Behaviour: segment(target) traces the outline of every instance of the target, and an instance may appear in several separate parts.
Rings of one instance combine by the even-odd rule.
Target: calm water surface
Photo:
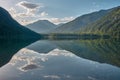
[[[34,42],[35,41],[30,41],[14,40],[16,41],[10,40],[0,40],[0,66],[0,80],[120,80],[120,41],[118,40],[104,40],[100,39],[102,40],[41,40]]]

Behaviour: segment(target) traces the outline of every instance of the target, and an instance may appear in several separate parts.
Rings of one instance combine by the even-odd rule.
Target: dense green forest
[[[92,24],[88,25],[85,27],[81,29],[80,28],[80,33],[85,33],[92,34],[90,33],[95,34],[103,35],[104,34],[109,35],[116,38],[120,38],[120,7],[116,7],[118,8],[113,9],[110,13],[106,15],[99,20],[95,22]]]

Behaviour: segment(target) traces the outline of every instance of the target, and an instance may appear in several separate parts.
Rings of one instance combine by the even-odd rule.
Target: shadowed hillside
[[[0,8],[0,38],[22,38],[20,39],[29,38],[27,39],[31,38],[38,39],[40,38],[40,35],[36,33],[21,25],[13,19],[9,13],[4,9],[1,7]]]
[[[18,51],[26,46],[27,46],[36,41],[37,40],[27,40],[29,39],[25,40],[18,39],[14,40],[16,39],[9,40],[11,39],[0,39],[0,67],[6,64],[10,61],[14,54],[16,54]]]

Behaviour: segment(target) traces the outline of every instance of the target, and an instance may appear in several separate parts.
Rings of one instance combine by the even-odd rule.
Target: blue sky
[[[120,0],[0,0],[0,6],[1,6],[8,10],[13,17],[14,18],[20,23],[24,25],[28,24],[37,20],[41,20],[46,19],[56,24],[67,22],[72,20],[77,17],[82,15],[85,14],[96,11],[103,9],[108,9],[113,7],[120,6]]]

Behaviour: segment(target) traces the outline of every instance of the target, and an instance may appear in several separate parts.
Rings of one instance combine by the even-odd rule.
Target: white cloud
[[[49,14],[45,12],[43,12],[39,15],[42,17],[47,16]]]
[[[9,10],[11,13],[15,14],[16,12],[16,11],[12,6]]]
[[[34,22],[32,21],[34,20],[28,20],[20,19],[19,22],[24,25],[26,25]]]
[[[56,75],[46,75],[42,77],[46,78],[55,79],[60,79],[60,76]]]
[[[15,8],[13,8],[13,7],[9,9],[9,12],[15,20],[17,20],[20,24],[25,25],[30,23],[34,20],[28,20],[27,18],[35,16],[34,14],[27,14],[23,12],[19,13],[18,13]]]
[[[66,23],[73,20],[74,19],[76,18],[72,17],[64,17],[62,18],[50,17],[46,11],[39,12],[39,9],[42,7],[44,7],[42,3],[36,3],[38,4],[25,1],[23,1],[18,3],[15,5],[20,6],[20,8],[25,9],[23,10],[18,10],[20,9],[18,7],[14,8],[13,7],[9,9],[10,14],[14,17],[12,18],[15,18],[20,24],[25,25],[26,25],[38,20],[48,20],[53,23],[55,24]]]
[[[42,7],[44,7],[42,3],[33,3],[25,1],[22,1],[16,4],[16,8],[11,7],[9,10],[9,11],[13,18],[15,18],[20,24],[25,25],[30,23],[34,21],[40,17],[43,17],[48,15],[49,14],[43,11],[42,13],[38,14],[39,9]],[[19,11],[18,5],[21,9]],[[22,10],[23,9],[25,10]]]
[[[34,20],[22,20],[22,24],[26,24],[24,25],[29,24],[35,22],[39,20],[47,20],[55,24],[66,23],[75,19],[75,17],[70,17],[58,18],[51,17],[49,18],[45,17],[48,15],[44,16],[46,15],[42,16],[41,15],[36,17],[38,17],[38,18]]]
[[[11,7],[9,10],[9,13],[15,18],[16,17],[16,13],[17,13],[15,8]]]
[[[27,10],[26,15],[34,15],[37,11],[39,8],[44,7],[43,4],[38,3],[40,4],[38,4],[25,1],[22,1],[16,4],[16,5],[21,7]]]
[[[66,23],[73,20],[74,19],[76,18],[73,17],[66,17],[62,18],[51,18],[47,19],[54,23],[57,24],[62,23]]]
[[[55,24],[66,23],[75,19],[75,17],[69,17],[59,18],[51,17],[47,17],[43,16],[45,17],[39,16],[39,18],[33,21],[32,22],[32,23],[37,21],[40,20],[47,20]]]

